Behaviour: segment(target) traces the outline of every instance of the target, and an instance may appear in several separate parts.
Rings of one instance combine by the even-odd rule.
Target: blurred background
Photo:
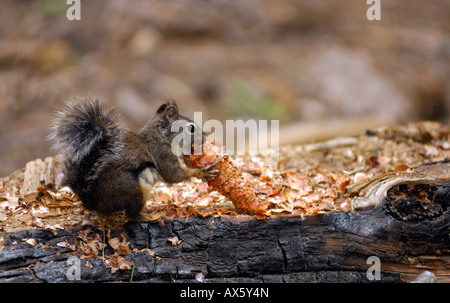
[[[0,16],[0,176],[7,175],[35,158],[53,155],[50,143],[45,139],[53,113],[66,100],[74,96],[94,95],[119,108],[125,125],[131,129],[138,129],[149,119],[160,104],[173,98],[177,101],[181,112],[190,117],[195,110],[203,112],[203,119],[275,119],[280,121],[280,144],[292,144],[324,139],[338,135],[363,133],[366,128],[420,120],[434,120],[448,123],[450,113],[450,2],[446,0],[381,0],[381,21],[369,21],[365,15],[369,7],[364,0],[288,0],[280,1],[258,0],[95,0],[81,0],[81,21],[70,21],[65,17],[68,6],[65,0],[1,0]]]

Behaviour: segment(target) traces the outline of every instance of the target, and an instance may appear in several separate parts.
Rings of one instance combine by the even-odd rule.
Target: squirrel
[[[208,176],[214,175],[215,171],[208,168],[188,168],[183,160],[184,154],[178,150],[175,154],[172,150],[172,141],[179,134],[183,135],[194,146],[194,136],[201,135],[201,145],[206,138],[206,134],[192,120],[179,114],[177,105],[174,101],[163,104],[157,109],[156,114],[144,127],[136,131],[131,131],[121,128],[118,123],[118,115],[115,108],[107,109],[96,98],[84,98],[81,102],[71,101],[67,102],[64,108],[57,112],[50,129],[49,139],[54,142],[54,149],[63,154],[64,174],[62,184],[70,187],[80,198],[84,207],[97,213],[107,215],[118,211],[125,210],[127,217],[133,220],[139,220],[143,219],[141,212],[145,203],[145,194],[155,181],[161,180],[170,183],[177,183],[195,177],[202,179]],[[175,133],[171,129],[172,123],[176,121],[183,127]]]

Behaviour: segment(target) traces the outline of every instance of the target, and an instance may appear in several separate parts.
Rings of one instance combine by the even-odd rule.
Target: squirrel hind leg
[[[137,176],[129,172],[113,166],[105,170],[101,176],[91,186],[91,193],[93,197],[95,210],[99,213],[106,214],[110,214],[119,211],[125,210],[128,218],[138,218],[144,205],[144,200]]]
[[[124,203],[124,207],[126,212],[127,217],[130,219],[140,221],[142,220],[142,216],[141,211],[143,210],[145,202],[141,190],[137,188],[121,196],[122,199],[122,203]]]

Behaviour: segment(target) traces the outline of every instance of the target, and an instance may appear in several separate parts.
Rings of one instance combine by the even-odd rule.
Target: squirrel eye
[[[194,134],[195,130],[195,125],[194,124],[190,124],[189,126],[189,130],[191,134]]]

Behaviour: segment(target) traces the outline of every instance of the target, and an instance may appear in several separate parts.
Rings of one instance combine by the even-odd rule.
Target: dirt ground
[[[138,128],[146,122],[160,103],[174,98],[186,116],[201,110],[204,120],[213,119],[259,118],[280,120],[281,131],[296,124],[337,119],[348,120],[369,117],[380,125],[421,120],[437,120],[448,124],[450,113],[450,36],[450,2],[442,0],[425,1],[415,0],[405,1],[381,0],[381,21],[369,21],[366,16],[369,5],[359,0],[342,1],[258,0],[209,1],[189,0],[168,1],[126,0],[81,0],[81,21],[69,21],[66,17],[67,1],[57,0],[24,1],[4,0],[0,11],[0,176],[5,176],[36,158],[53,155],[50,144],[45,138],[54,111],[65,99],[86,94],[99,96],[119,108],[125,124],[131,128]],[[283,142],[297,143],[305,140],[301,131],[293,131],[299,136],[287,135]],[[319,131],[327,133],[332,127],[322,122]]]

